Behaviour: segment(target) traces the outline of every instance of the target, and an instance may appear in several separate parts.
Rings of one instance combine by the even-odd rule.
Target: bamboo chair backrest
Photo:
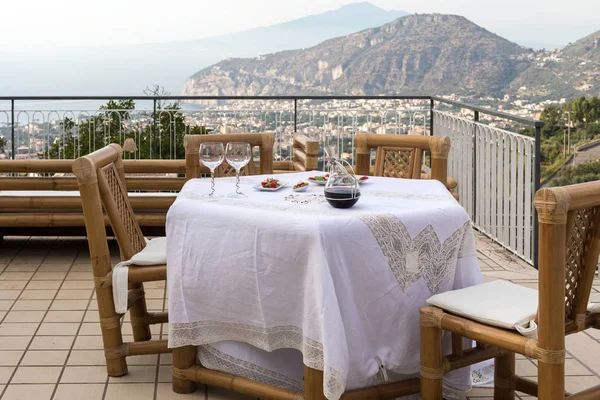
[[[420,179],[421,175],[421,167],[423,156],[423,150],[418,148],[397,147],[389,146],[377,146],[376,152],[374,172],[374,176],[378,176],[411,179]]]
[[[357,174],[369,175],[371,164],[371,150],[376,148],[376,157],[373,175],[380,176],[416,179],[421,179],[421,167],[424,151],[431,152],[432,168],[432,178],[438,180],[446,185],[447,159],[450,148],[450,139],[446,137],[433,136],[400,135],[382,134],[360,134],[355,136]]]
[[[260,169],[256,170],[253,160],[245,167],[241,171],[241,175],[269,174],[273,173],[273,153],[274,135],[271,133],[252,133],[250,134],[218,134],[196,135],[186,135],[184,138],[184,143],[186,154],[186,179],[197,178],[200,176],[200,171],[201,165],[199,159],[199,150],[201,143],[210,142],[219,142],[223,143],[224,147],[231,142],[245,142],[250,144],[251,148],[259,147],[260,155]],[[219,177],[228,176],[235,176],[235,169],[230,166],[225,160],[222,165],[215,171],[215,176]]]
[[[538,317],[541,330],[554,328],[551,326],[543,326],[547,321],[541,316],[545,312],[559,313],[554,319],[564,318],[568,331],[585,329],[587,308],[600,253],[600,181],[567,186],[541,189],[536,193],[534,202],[539,215],[539,281],[540,293]]]
[[[107,243],[103,212],[104,209],[120,248],[122,259],[128,260],[146,246],[146,242],[140,227],[136,219],[127,195],[127,190],[124,183],[124,173],[121,147],[116,144],[111,144],[86,156],[78,158],[73,165],[73,171],[76,176],[80,190],[82,205],[87,233],[92,257],[99,256],[106,257],[104,246],[100,243]],[[102,250],[98,253],[92,252],[92,241],[98,245],[94,247]]]

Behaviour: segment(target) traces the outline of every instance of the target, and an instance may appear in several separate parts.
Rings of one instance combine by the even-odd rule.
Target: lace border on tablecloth
[[[258,382],[287,389],[293,391],[302,392],[304,388],[302,381],[298,381],[276,372],[244,360],[242,360],[222,352],[210,345],[198,346],[198,355],[201,363],[204,367],[209,369],[228,373]]]
[[[244,324],[215,321],[200,321],[191,323],[169,323],[169,347],[172,348],[190,345],[200,346],[221,341],[237,341],[246,343],[269,352],[279,349],[288,348],[299,350],[303,355],[303,362],[307,366],[324,372],[324,394],[329,399],[337,399],[344,393],[346,381],[342,374],[324,362],[323,344],[304,336],[301,328],[292,325],[267,328]]]
[[[422,276],[432,294],[437,292],[454,273],[457,259],[476,255],[476,247],[470,221],[465,222],[462,226],[441,243],[436,231],[431,225],[427,225],[422,231],[412,238],[404,224],[397,216],[390,214],[367,214],[359,217],[370,229],[388,262],[389,267],[394,274],[404,293]]]

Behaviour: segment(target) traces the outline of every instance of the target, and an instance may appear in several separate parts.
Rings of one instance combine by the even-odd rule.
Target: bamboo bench
[[[0,165],[0,174],[9,175],[0,177],[0,237],[8,234],[21,235],[76,235],[83,234],[85,226],[76,178],[72,174],[72,167],[74,160],[1,160]],[[124,161],[127,177],[126,182],[128,189],[132,191],[129,195],[139,223],[150,236],[164,232],[166,212],[175,199],[177,194],[160,191],[179,191],[184,184],[185,178],[176,176],[185,174],[185,160],[127,160]],[[47,176],[21,176],[30,174],[38,174]]]

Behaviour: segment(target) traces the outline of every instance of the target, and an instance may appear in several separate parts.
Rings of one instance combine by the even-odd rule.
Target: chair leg
[[[494,383],[494,400],[515,400],[515,395],[514,386],[512,378],[515,374],[515,354],[511,352],[507,352],[506,354],[495,358]]]
[[[323,375],[323,371],[318,370],[310,368],[311,367],[304,366],[304,400],[327,400],[323,392],[323,383],[324,379]]]
[[[564,399],[565,387],[565,373],[564,362],[560,364],[555,364],[538,361],[538,400],[553,400]]]
[[[112,377],[119,377],[128,373],[125,355],[120,354],[123,343],[120,320],[120,315],[115,312],[114,303],[112,292],[112,288],[107,288],[97,288],[96,292],[98,308],[100,319],[101,331],[105,353],[106,364],[107,370],[107,374]]]
[[[135,343],[136,342],[151,340],[151,333],[148,321],[148,314],[145,297],[143,294],[131,307],[129,310],[131,319],[132,330]],[[129,283],[129,289],[141,289],[143,292],[143,284],[139,283]]]
[[[442,352],[442,332],[441,328],[431,323],[430,314],[436,310],[434,307],[422,307],[420,314],[421,321],[420,328],[421,335],[420,340],[421,385],[421,400],[442,400],[443,357]]]
[[[185,347],[173,348],[173,367],[180,369],[187,369],[196,364],[197,346],[183,346]],[[196,389],[196,383],[192,381],[179,377],[174,371],[172,386],[174,392],[181,394],[193,393]]]

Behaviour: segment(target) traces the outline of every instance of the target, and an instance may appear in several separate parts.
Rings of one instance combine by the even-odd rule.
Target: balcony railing
[[[124,143],[126,138],[133,138],[138,148],[128,156],[140,159],[168,159],[183,158],[183,136],[188,133],[251,132],[275,132],[275,158],[282,161],[291,159],[293,132],[302,132],[311,138],[320,140],[324,146],[336,145],[340,156],[354,162],[354,135],[359,132],[403,134],[446,135],[453,141],[449,161],[449,175],[458,181],[459,201],[470,215],[476,228],[528,262],[537,264],[537,218],[533,205],[533,196],[540,183],[540,134],[543,123],[536,120],[433,96],[185,96],[118,96],[112,97],[0,97],[0,135],[8,142],[1,157],[16,159],[23,158],[74,158],[88,153],[111,142]],[[114,101],[109,109],[94,107],[61,107],[62,102],[90,101],[105,102]],[[536,136],[525,136],[516,131],[521,127],[532,128]]]

